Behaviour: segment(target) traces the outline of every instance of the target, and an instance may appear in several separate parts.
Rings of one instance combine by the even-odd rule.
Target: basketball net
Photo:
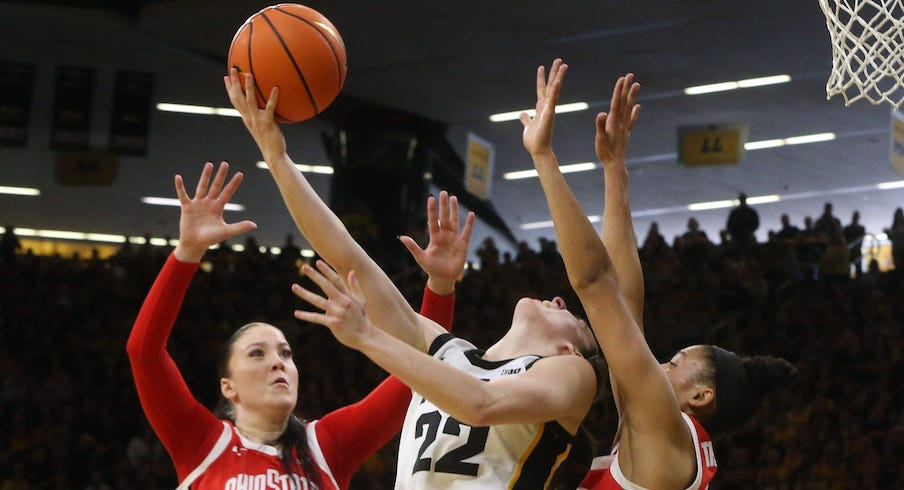
[[[886,102],[898,109],[904,102],[904,0],[818,0],[825,16],[833,47],[833,62],[832,71],[826,86],[827,99],[839,94],[843,96],[847,105],[864,98],[875,105]]]

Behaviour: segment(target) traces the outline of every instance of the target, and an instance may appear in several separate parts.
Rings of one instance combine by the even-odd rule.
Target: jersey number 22
[[[442,428],[443,434],[457,436],[461,435],[461,427],[467,427],[469,431],[468,439],[464,444],[452,449],[435,460],[435,465],[431,457],[422,457],[428,448],[436,439],[443,417],[441,413],[437,411],[421,414],[417,421],[415,432],[415,438],[425,437],[418,452],[418,458],[414,465],[412,474],[422,471],[431,471],[472,476],[477,476],[479,464],[463,462],[464,460],[480,454],[485,448],[490,427],[471,427],[451,417],[447,418]]]

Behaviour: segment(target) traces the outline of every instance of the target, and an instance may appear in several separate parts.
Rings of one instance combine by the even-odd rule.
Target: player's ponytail
[[[797,368],[785,359],[770,356],[742,357],[717,346],[706,346],[706,353],[712,368],[712,382],[716,393],[716,409],[714,413],[700,422],[711,435],[730,433],[740,429],[749,421],[757,404],[770,392],[785,382],[797,372]]]
[[[314,484],[312,488],[321,488],[321,483],[320,476],[309,450],[307,439],[306,423],[293,414],[289,418],[287,426],[282,435],[278,438],[277,442],[281,448],[281,452],[280,456],[283,467],[287,474],[293,474],[292,469],[296,460],[295,454],[297,454],[297,461],[301,466],[308,481]]]

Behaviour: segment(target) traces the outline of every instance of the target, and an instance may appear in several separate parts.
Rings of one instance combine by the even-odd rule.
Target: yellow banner
[[[679,127],[679,157],[682,163],[688,166],[738,164],[743,154],[747,136],[745,127],[737,125],[711,125],[713,126]]]
[[[469,133],[468,138],[465,183],[466,190],[472,194],[484,200],[488,200],[490,195],[490,186],[492,179],[492,172],[495,153],[494,147],[489,142]]]
[[[899,174],[904,176],[904,115],[899,111],[892,109],[891,147],[890,152],[890,159],[893,170]]]

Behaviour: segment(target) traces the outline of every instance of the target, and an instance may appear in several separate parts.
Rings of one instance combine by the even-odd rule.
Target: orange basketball
[[[252,72],[256,82],[258,106],[264,108],[273,86],[279,87],[279,97],[275,115],[279,122],[294,123],[312,118],[334,101],[343,86],[347,74],[345,46],[339,32],[327,18],[313,9],[299,4],[284,3],[267,7],[248,18],[235,34],[228,52],[228,68],[236,67],[240,72]]]

